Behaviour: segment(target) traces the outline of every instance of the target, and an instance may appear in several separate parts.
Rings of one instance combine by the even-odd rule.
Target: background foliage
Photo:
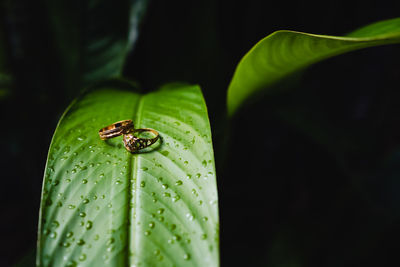
[[[232,144],[246,136],[260,135],[248,129],[260,128],[263,134],[256,146],[241,148],[234,145],[229,146],[226,161],[217,161],[221,219],[221,260],[223,265],[316,266],[384,266],[397,257],[397,242],[399,238],[398,153],[400,131],[398,125],[399,48],[395,45],[359,51],[317,64],[304,74],[296,88],[282,94],[263,98],[259,103],[246,108],[231,122]],[[162,2],[154,1],[149,4],[141,29],[140,37],[125,64],[124,75],[139,82],[146,91],[154,90],[166,82],[178,80],[201,85],[208,105],[216,150],[219,154],[226,145],[226,125],[222,123],[226,89],[238,60],[259,40],[275,30],[286,29],[323,34],[340,35],[369,23],[398,16],[399,4],[389,1],[377,5],[374,1],[294,2],[289,5],[281,1],[208,1],[199,2],[179,1]],[[6,87],[1,79],[1,103],[0,107],[3,129],[0,140],[3,184],[1,188],[3,218],[1,228],[3,239],[1,264],[6,265],[13,263],[35,245],[41,182],[49,142],[61,113],[76,94],[68,91],[62,77],[51,29],[45,1],[2,1],[1,47],[7,50],[0,66],[11,65],[12,75],[8,75]],[[216,158],[225,158],[220,153]]]

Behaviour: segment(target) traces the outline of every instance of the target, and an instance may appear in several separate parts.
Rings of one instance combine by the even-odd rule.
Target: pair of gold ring
[[[123,141],[126,149],[131,152],[136,152],[140,150],[150,146],[156,142],[159,138],[159,133],[154,130],[149,128],[145,128],[135,129],[132,120],[125,120],[119,121],[114,123],[99,130],[99,135],[102,140],[106,140],[112,138],[123,135]],[[149,138],[139,137],[139,135],[144,133],[150,133],[155,137]]]

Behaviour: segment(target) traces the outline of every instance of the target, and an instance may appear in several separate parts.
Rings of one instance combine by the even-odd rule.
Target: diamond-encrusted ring
[[[132,153],[150,146],[156,142],[159,138],[159,133],[155,130],[148,128],[141,128],[139,129],[133,129],[128,133],[123,135],[123,141],[126,149]],[[143,133],[147,133],[153,135],[153,137],[149,138],[140,137],[138,136]]]
[[[134,129],[134,125],[132,121],[133,120],[123,120],[114,123],[99,130],[99,135],[102,140],[104,140],[116,137],[130,132]]]

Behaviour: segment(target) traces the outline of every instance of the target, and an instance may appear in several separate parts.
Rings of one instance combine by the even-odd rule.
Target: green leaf
[[[131,87],[125,84],[112,83],[101,85],[73,102],[59,122],[50,147],[43,185],[38,245],[37,263],[41,266],[64,266],[68,265],[93,266],[219,266],[219,230],[216,181],[211,134],[206,107],[199,87],[174,84],[162,87],[159,91],[143,95],[133,92]],[[98,130],[114,122],[125,119],[133,119],[136,128],[152,128],[159,131],[162,141],[155,144],[152,152],[131,154],[123,147],[122,136],[102,142],[98,135]],[[122,90],[126,87],[131,90]]]
[[[355,50],[380,45],[398,43],[400,42],[400,18],[397,18],[372,24],[351,33],[344,37],[320,35],[284,30],[275,32],[258,42],[241,60],[237,67],[228,89],[227,102],[228,114],[232,116],[240,107],[245,101],[256,94],[269,89],[279,81],[291,74],[324,59]]]
[[[61,69],[64,75],[64,79],[69,89],[80,88],[105,79],[113,77],[117,77],[121,75],[127,54],[136,40],[138,35],[138,26],[143,13],[147,5],[148,0],[127,0],[117,1],[95,0],[84,1],[74,0],[67,0],[55,1],[47,0],[46,5],[48,12],[50,22],[51,32],[54,36],[54,41],[56,48],[57,54],[60,55]]]

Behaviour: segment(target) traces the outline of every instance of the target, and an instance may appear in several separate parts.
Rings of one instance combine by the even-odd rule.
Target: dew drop
[[[50,206],[54,203],[53,202],[50,198],[46,200],[46,206]]]
[[[68,154],[70,151],[70,146],[66,146],[63,152],[63,154]]]
[[[81,261],[85,261],[86,259],[86,254],[83,254],[79,256],[79,260]]]
[[[171,230],[175,230],[176,229],[176,225],[175,224],[171,224],[170,228],[171,226]]]
[[[167,192],[163,192],[165,193],[161,194],[165,197],[171,197],[171,194]]]
[[[143,181],[140,183],[140,187],[145,187],[145,181]]]
[[[175,182],[175,185],[179,186],[183,184],[184,183],[180,180],[179,180]]]
[[[86,136],[82,135],[80,136],[79,137],[78,135],[77,140],[82,141],[86,139]]]
[[[119,185],[123,183],[121,180],[118,180],[114,183],[118,185]]]
[[[175,197],[174,195],[172,199],[174,203],[175,202],[176,202],[180,200],[180,196],[179,195],[175,195]]]
[[[164,184],[162,185],[163,189],[168,189],[168,184]]]
[[[77,245],[82,246],[86,243],[85,242],[83,239],[79,239],[76,243]]]
[[[79,215],[81,217],[85,217],[86,215],[86,213],[84,212],[80,212]]]
[[[70,243],[68,242],[64,242],[60,244],[61,246],[65,247],[69,247],[70,245]]]
[[[158,209],[157,213],[160,214],[161,214],[165,211],[163,210],[165,209],[162,208]]]
[[[57,228],[58,228],[60,224],[59,223],[59,222],[55,220],[55,221],[52,222],[52,227]]]
[[[55,239],[57,237],[57,233],[55,232],[51,232],[50,237],[50,238]]]
[[[149,169],[146,167],[142,167],[141,170],[143,171],[147,171]]]
[[[181,236],[177,235],[176,233],[173,237],[174,240],[179,241],[181,240]]]
[[[156,249],[156,251],[155,249],[153,253],[155,254],[153,255],[159,255],[160,254],[160,250]]]
[[[214,205],[218,203],[217,202],[216,200],[210,200],[209,203],[210,205]]]
[[[76,206],[71,204],[72,205],[68,205],[68,208],[71,209],[75,209]]]
[[[149,236],[151,233],[151,231],[146,231],[143,233],[147,236]]]
[[[205,222],[208,221],[208,217],[204,217],[201,219]]]
[[[162,151],[161,154],[165,155],[163,156],[168,156],[169,155],[169,151]]]
[[[93,222],[91,221],[87,221],[86,225],[86,229],[89,230],[92,228],[93,224]]]
[[[74,261],[72,260],[68,262],[66,266],[69,267],[73,267],[77,266],[77,263]]]
[[[200,172],[199,174],[198,172],[196,175],[197,178],[200,178],[201,176]]]
[[[150,228],[154,228],[155,227],[155,223],[154,222],[150,222],[149,225]]]
[[[207,239],[207,234],[202,234],[201,237],[202,241],[203,240]]]
[[[82,182],[82,184],[87,184],[88,180],[87,182],[87,179],[83,179]]]
[[[89,202],[89,198],[88,200],[87,198],[83,200],[84,205],[85,204],[88,204]]]
[[[109,238],[107,241],[106,245],[109,246],[115,242],[115,239],[113,238]]]
[[[185,253],[183,257],[184,259],[185,260],[190,260],[191,257],[190,254],[186,253],[186,255]]]
[[[73,236],[73,232],[71,231],[67,233],[66,236],[67,238],[71,238]]]

